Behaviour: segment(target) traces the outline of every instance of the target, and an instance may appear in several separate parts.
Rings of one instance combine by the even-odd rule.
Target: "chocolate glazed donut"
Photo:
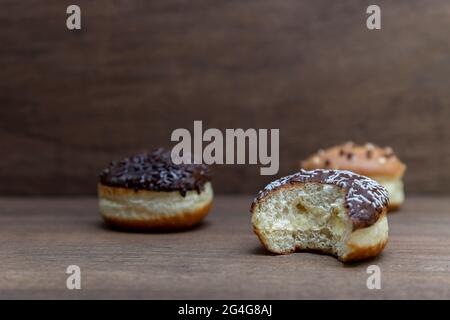
[[[107,224],[119,228],[143,230],[165,230],[189,228],[199,223],[207,214],[212,204],[213,195],[210,172],[208,166],[196,164],[183,164],[177,165],[172,162],[170,151],[162,148],[150,153],[141,153],[117,162],[112,162],[109,167],[105,168],[100,175],[100,181],[98,185],[99,206],[101,214]]]
[[[273,253],[284,254],[290,253],[296,250],[317,250],[337,256],[340,260],[345,261],[364,259],[378,255],[385,247],[388,237],[388,225],[386,214],[389,202],[388,192],[385,188],[373,180],[349,171],[339,170],[326,170],[319,169],[310,171],[302,170],[295,174],[277,180],[268,185],[257,196],[251,206],[253,228],[264,246]]]

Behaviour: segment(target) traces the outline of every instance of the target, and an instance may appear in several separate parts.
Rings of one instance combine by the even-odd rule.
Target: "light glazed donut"
[[[186,164],[176,165],[171,161],[170,151],[160,149],[154,152],[139,154],[118,162],[114,162],[101,173],[98,186],[99,206],[100,212],[105,222],[109,225],[120,228],[142,230],[164,230],[189,228],[199,223],[207,214],[212,204],[213,190],[210,181],[209,169],[206,165]]]
[[[350,142],[319,151],[300,163],[300,167],[307,170],[320,169],[332,169],[347,170],[372,178],[385,187],[388,191],[390,199],[390,209],[397,209],[404,203],[404,188],[402,179],[406,169],[405,164],[401,162],[390,147],[382,148],[371,143],[367,143],[363,145],[357,145],[351,142]]]
[[[358,175],[349,171],[316,169],[312,171],[302,170],[295,174],[277,180],[266,186],[255,199],[251,207],[253,228],[260,241],[269,251],[279,254],[287,254],[299,250],[316,250],[337,256],[341,261],[348,261],[364,259],[378,255],[384,248],[388,239],[388,223],[386,215],[389,200],[387,190],[372,179]]]

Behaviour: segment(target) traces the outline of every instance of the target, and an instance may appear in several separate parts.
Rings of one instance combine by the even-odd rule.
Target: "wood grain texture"
[[[77,1],[82,9],[82,31],[70,32],[65,27],[67,1],[22,1],[4,0],[0,13],[0,59],[2,78],[0,82],[0,194],[94,194],[98,171],[110,161],[138,151],[170,145],[170,133],[177,128],[192,128],[193,120],[203,120],[205,127],[228,128],[281,128],[281,176],[297,169],[298,160],[319,148],[350,140],[361,142],[368,140],[384,145],[391,145],[409,166],[406,179],[408,192],[450,193],[450,130],[448,125],[450,98],[448,87],[450,71],[450,45],[447,32],[450,28],[450,2],[445,0],[418,0],[376,1],[382,8],[382,31],[368,31],[365,26],[366,10],[371,1],[349,0],[342,1],[254,0],[249,1],[119,0]],[[253,193],[273,177],[260,177],[258,166],[223,166],[216,169],[215,186],[219,192]]]
[[[347,298],[404,299],[419,298],[450,299],[450,217],[449,212],[450,198],[417,197],[408,199],[403,210],[389,215],[390,239],[385,251],[377,258],[359,263],[343,264],[331,256],[309,253],[298,253],[282,256],[269,255],[263,248],[251,230],[249,208],[251,197],[239,196],[216,197],[214,208],[204,224],[196,229],[184,232],[148,234],[111,231],[102,226],[94,198],[50,199],[0,199],[1,214],[0,253],[0,298],[109,298],[166,299],[266,299]],[[67,265],[80,265],[82,278],[82,290],[68,291],[65,286]],[[367,277],[366,268],[373,264],[379,265],[382,273],[381,290],[368,290],[366,286]]]

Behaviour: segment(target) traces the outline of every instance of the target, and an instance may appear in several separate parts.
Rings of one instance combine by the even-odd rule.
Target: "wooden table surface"
[[[227,299],[382,298],[450,298],[450,198],[410,197],[402,210],[389,215],[390,240],[383,254],[373,260],[350,264],[343,264],[331,256],[309,253],[299,253],[283,256],[269,255],[261,246],[251,230],[248,208],[252,197],[238,196],[217,196],[212,212],[200,227],[186,232],[149,234],[112,231],[104,227],[98,214],[95,198],[0,198],[0,298],[137,298],[160,299]],[[81,290],[66,290],[66,267],[73,264],[81,268]],[[369,290],[366,286],[367,277],[366,268],[374,263],[381,268],[381,290]]]

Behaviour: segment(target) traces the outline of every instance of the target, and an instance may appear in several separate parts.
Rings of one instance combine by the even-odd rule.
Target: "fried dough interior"
[[[328,184],[306,183],[293,187],[281,188],[261,201],[252,218],[255,230],[270,251],[277,253],[290,253],[297,249],[308,250],[318,250],[340,256],[346,252],[346,241],[352,230],[352,224],[345,208],[345,192],[337,186]]]

